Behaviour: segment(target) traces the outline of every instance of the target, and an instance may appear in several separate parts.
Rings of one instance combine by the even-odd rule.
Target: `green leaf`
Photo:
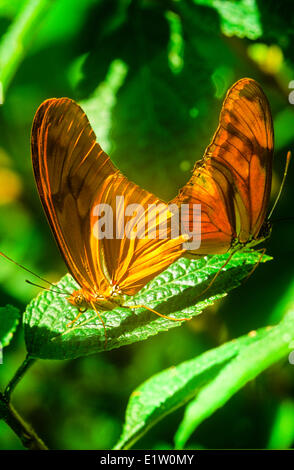
[[[208,382],[212,380],[227,363],[239,353],[242,348],[256,340],[257,338],[246,335],[238,340],[227,343],[218,348],[213,349],[191,360],[184,362],[177,366],[165,370],[157,374],[138,387],[132,394],[129,400],[127,408],[124,429],[119,441],[116,445],[115,449],[128,448],[153,426],[157,422],[165,416],[184,404],[193,397],[197,391]],[[258,338],[263,335],[263,330],[258,334]]]
[[[96,135],[99,136],[99,142],[103,149],[107,152],[111,151],[111,145],[109,137],[109,134],[111,126],[111,114],[117,100],[117,94],[124,81],[127,74],[127,66],[123,61],[117,60],[111,61],[111,63],[104,81],[102,81],[88,99],[81,101],[80,104],[88,118]]]
[[[270,328],[260,337],[258,332],[257,340],[240,351],[237,356],[226,365],[222,369],[214,379],[201,389],[195,400],[187,406],[183,420],[179,427],[175,437],[175,443],[177,448],[183,447],[191,435],[203,420],[210,416],[212,413],[222,406],[239,390],[249,381],[253,379],[264,370],[281,359],[287,357],[293,347],[294,337],[294,309],[292,305],[291,309],[284,318],[277,326]]]
[[[10,305],[4,307],[0,307],[0,345],[2,348],[8,346],[12,338],[20,319],[20,311],[16,308]]]
[[[158,333],[180,325],[183,321],[173,321],[159,316],[144,308],[131,310],[131,305],[144,305],[161,313],[177,319],[183,318],[190,318],[201,313],[203,309],[225,294],[225,292],[239,285],[241,280],[248,275],[252,268],[260,259],[260,254],[252,251],[236,253],[220,274],[207,293],[201,295],[204,290],[227,259],[227,255],[208,257],[197,260],[182,258],[172,265],[148,284],[134,297],[126,298],[125,303],[126,307],[121,307],[102,313],[107,333],[107,344],[105,344],[105,335],[103,326],[94,311],[89,310],[71,327],[67,327],[68,323],[75,319],[78,314],[77,308],[69,304],[67,300],[68,295],[79,287],[69,275],[65,276],[52,290],[44,292],[31,302],[27,308],[24,317],[25,338],[28,351],[31,357],[37,357],[47,359],[70,359],[111,349],[143,340]],[[269,257],[265,256],[262,261],[268,261]]]
[[[249,39],[258,39],[262,34],[262,28],[258,6],[256,0],[241,0],[237,2],[230,0],[194,0],[195,4],[209,6],[215,8],[220,15],[221,27],[223,33],[229,36],[235,35],[242,38],[246,37]]]
[[[278,326],[271,328],[266,327],[250,333],[204,353],[193,359],[159,373],[141,385],[132,393],[127,407],[125,423],[122,435],[115,449],[128,448],[162,418],[187,402],[198,393],[197,398],[189,404],[186,410],[184,419],[176,435],[176,448],[182,447],[196,426],[226,401],[243,385],[271,364],[286,356],[293,346],[294,330],[294,311],[292,310]]]

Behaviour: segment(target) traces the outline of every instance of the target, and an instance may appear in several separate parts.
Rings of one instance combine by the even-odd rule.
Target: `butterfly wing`
[[[118,284],[125,294],[135,293],[149,280],[182,255],[183,236],[171,239],[169,230],[166,240],[148,239],[144,221],[149,206],[160,202],[155,196],[131,182],[121,174],[98,144],[94,133],[84,112],[74,101],[66,98],[46,100],[37,111],[33,123],[31,140],[32,160],[38,190],[45,212],[58,245],[70,272],[82,288],[88,291],[103,294],[109,291],[111,283]],[[116,208],[116,200],[118,196],[124,198],[123,209],[129,204],[141,204],[144,209],[142,218],[137,220],[136,228],[142,232],[142,238],[138,240],[125,237],[117,238],[115,232],[113,238],[98,238],[96,229],[97,219],[97,209],[101,203],[111,207],[115,221],[113,229],[121,230],[122,207]],[[166,204],[162,203],[163,207],[161,216],[166,215],[171,220],[171,215]]]
[[[197,253],[202,254],[222,253],[228,251],[236,238],[241,243],[247,243],[251,240],[257,238],[264,221],[269,200],[271,185],[273,150],[273,126],[271,114],[267,99],[258,83],[252,79],[244,78],[235,83],[228,92],[224,101],[220,115],[219,124],[211,143],[206,149],[203,160],[196,162],[190,182],[180,190],[179,194],[172,202],[179,204],[201,204],[201,246]],[[191,210],[185,213],[182,219],[184,225],[191,230],[192,221]]]

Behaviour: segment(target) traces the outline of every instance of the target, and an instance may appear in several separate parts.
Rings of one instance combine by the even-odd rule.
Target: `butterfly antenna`
[[[291,157],[291,151],[289,151],[287,152],[286,163],[283,177],[278,194],[276,198],[273,206],[269,214],[268,219],[268,220],[270,219],[279,200],[285,184],[286,177],[288,172],[288,168],[290,163]]]
[[[50,285],[50,286],[54,286],[56,285],[43,278],[38,275],[22,265],[9,257],[2,252],[0,252],[1,257],[2,256],[22,269],[26,271],[39,279],[44,282]],[[39,287],[41,287],[40,285]]]
[[[64,295],[69,295],[69,293],[61,291],[62,290],[57,290],[34,283],[29,280],[25,280],[25,282],[33,286],[49,291]],[[53,283],[52,286],[54,286]]]
[[[93,309],[96,313],[98,317],[102,324],[104,330],[105,340],[104,345],[104,349],[106,349],[107,343],[108,341],[106,327],[104,322],[100,314],[96,308],[94,302],[90,302],[91,305]]]

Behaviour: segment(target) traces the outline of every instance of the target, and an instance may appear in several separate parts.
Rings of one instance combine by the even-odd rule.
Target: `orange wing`
[[[210,145],[206,149],[203,159],[196,162],[191,179],[180,191],[178,196],[171,202],[178,204],[189,204],[189,211],[182,214],[182,222],[186,229],[192,231],[191,204],[201,204],[201,246],[195,253],[200,255],[225,253],[232,247],[233,243],[246,244],[257,241],[264,222],[270,195],[272,170],[273,148],[273,127],[271,113],[267,99],[258,83],[251,79],[245,78],[235,83],[228,92],[224,101],[220,115],[219,125]]]
[[[103,295],[108,292],[112,285],[118,285],[123,293],[131,295],[138,291],[152,278],[181,256],[184,237],[171,238],[170,224],[168,226],[166,239],[148,238],[146,221],[148,210],[156,212],[152,207],[161,203],[159,213],[154,214],[155,226],[153,230],[158,229],[158,225],[165,216],[170,223],[172,216],[167,206],[150,193],[131,182],[121,174],[98,144],[94,133],[84,112],[74,101],[66,98],[46,100],[37,111],[33,123],[31,141],[33,167],[40,197],[54,236],[70,272],[82,288],[89,292]],[[137,217],[134,229],[141,233],[141,238],[116,238],[116,231],[121,229],[122,210],[116,204],[116,197],[124,197],[123,209],[132,204],[140,204],[144,209],[142,215]],[[113,238],[99,238],[95,234],[95,225],[98,219],[96,211],[99,204],[109,204],[114,214]],[[125,225],[133,220],[130,215],[125,218]]]

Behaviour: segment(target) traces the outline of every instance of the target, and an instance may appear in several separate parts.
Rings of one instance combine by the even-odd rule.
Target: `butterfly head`
[[[76,307],[81,311],[93,308],[93,305],[97,306],[98,309],[105,310],[110,310],[116,307],[121,304],[121,300],[120,291],[115,288],[114,286],[110,286],[108,290],[102,294],[95,292],[91,292],[87,290],[83,289],[77,290],[72,293],[68,298],[69,302]]]
[[[90,307],[90,302],[93,301],[91,294],[82,289],[81,290],[77,290],[72,293],[68,298],[68,300],[71,304],[75,306],[80,310],[86,310]]]

